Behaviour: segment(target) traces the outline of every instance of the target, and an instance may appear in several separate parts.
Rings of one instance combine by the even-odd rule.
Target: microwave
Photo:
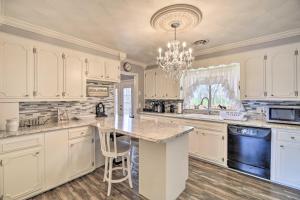
[[[266,121],[269,122],[279,123],[292,124],[299,124],[300,126],[300,106],[271,106],[266,108]]]

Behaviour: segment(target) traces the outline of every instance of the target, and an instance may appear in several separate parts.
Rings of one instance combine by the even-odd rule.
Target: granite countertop
[[[276,128],[289,129],[293,129],[300,130],[300,125],[281,124],[277,123],[269,123],[263,120],[252,120],[252,119],[245,121],[226,120],[220,119],[221,118],[217,115],[194,114],[186,114],[168,113],[164,113],[144,112],[139,113],[143,115],[157,116],[174,118],[199,121],[206,121],[213,122],[230,124],[235,125],[249,126],[265,128]]]
[[[20,129],[16,132],[0,131],[0,139],[27,135],[52,131],[63,129],[79,127],[84,126],[94,126],[100,127],[100,129],[106,130],[108,129],[115,130],[119,133],[132,137],[158,143],[161,142],[166,142],[171,139],[175,138],[188,133],[192,131],[193,127],[188,126],[176,125],[167,123],[144,119],[138,117],[133,119],[126,117],[127,118],[119,117],[109,117],[107,118],[89,118],[78,120],[72,120],[65,122],[52,123],[46,125]]]

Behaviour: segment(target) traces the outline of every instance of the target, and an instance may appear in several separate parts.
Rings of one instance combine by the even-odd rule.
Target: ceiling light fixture
[[[168,73],[168,75],[174,79],[180,79],[183,73],[189,68],[190,68],[193,60],[194,59],[192,55],[192,50],[190,47],[187,51],[186,45],[186,41],[181,44],[181,42],[177,40],[176,30],[180,25],[180,23],[176,22],[175,22],[171,24],[171,26],[174,30],[174,40],[171,41],[167,43],[167,47],[168,49],[163,53],[161,48],[158,49],[159,54],[157,57],[157,63],[162,69]]]

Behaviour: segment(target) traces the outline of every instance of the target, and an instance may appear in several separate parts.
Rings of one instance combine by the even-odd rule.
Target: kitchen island
[[[0,146],[13,140],[19,137],[25,140],[27,136],[31,137],[35,134],[39,135],[40,141],[44,141],[47,142],[46,134],[51,135],[53,131],[65,130],[69,130],[80,127],[92,126],[97,127],[104,131],[111,130],[130,137],[139,139],[139,193],[149,199],[161,200],[176,199],[185,188],[186,181],[188,177],[188,133],[192,132],[194,127],[180,125],[176,125],[147,119],[143,119],[138,117],[134,119],[130,118],[117,117],[113,118],[89,118],[78,120],[71,120],[67,122],[59,123],[54,123],[37,127],[22,129],[16,132],[10,132],[0,131]],[[43,143],[41,142],[41,148],[44,148]],[[40,158],[47,160],[47,155],[45,158]],[[26,197],[30,197],[29,193]],[[47,190],[40,190],[41,192]],[[56,132],[58,137],[59,133]]]

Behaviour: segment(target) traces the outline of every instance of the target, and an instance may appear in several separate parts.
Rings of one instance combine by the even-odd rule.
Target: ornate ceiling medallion
[[[181,25],[178,29],[178,31],[190,29],[194,27],[200,23],[202,19],[202,12],[196,7],[191,5],[185,4],[174,4],[176,5],[171,5],[163,8],[157,11],[151,18],[150,23],[153,28],[157,30],[170,32],[168,31],[174,31],[171,25],[175,23],[179,23]]]

